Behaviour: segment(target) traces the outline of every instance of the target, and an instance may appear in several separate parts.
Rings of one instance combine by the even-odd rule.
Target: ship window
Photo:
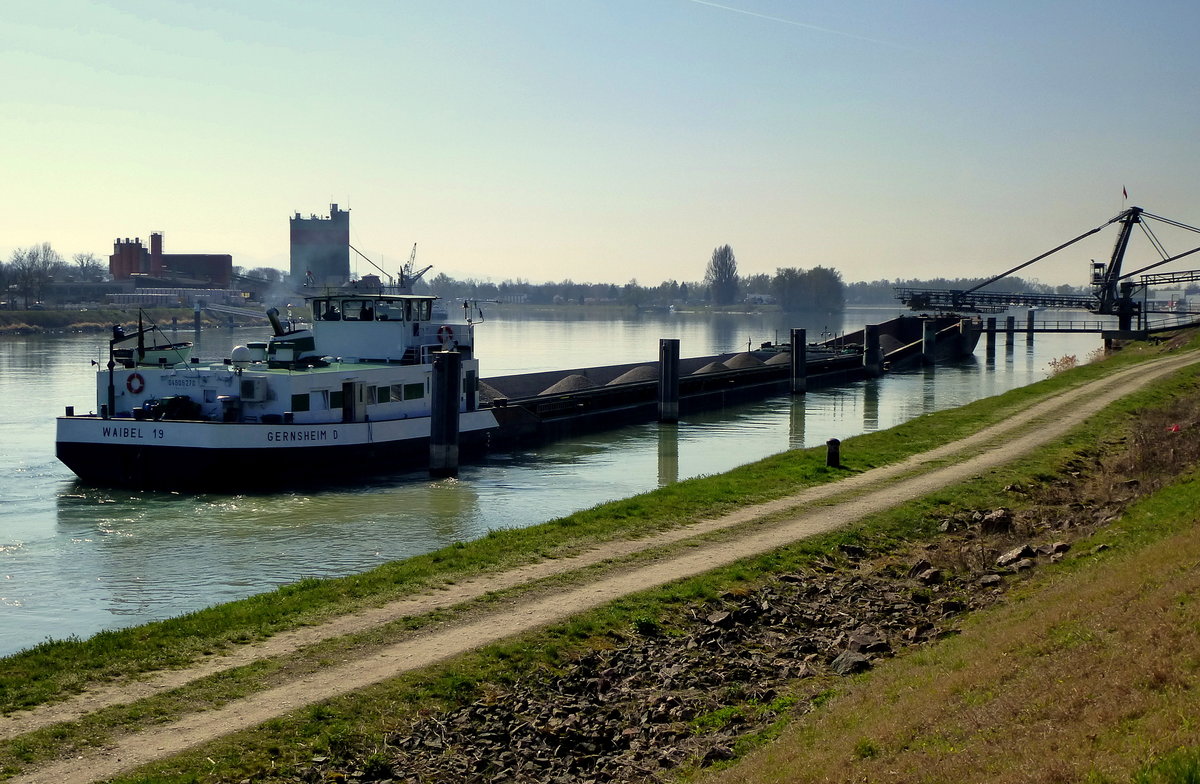
[[[419,304],[419,308],[420,312],[419,319],[423,321],[427,321],[431,319],[431,314],[432,300],[422,300]]]
[[[310,411],[310,399],[308,393],[301,393],[291,395],[291,408],[293,412]]]
[[[359,300],[346,300],[343,304],[343,319],[349,321],[374,321],[375,315],[371,301]]]
[[[386,403],[391,401],[391,388],[388,386],[379,386],[374,388],[374,401],[377,403]]]
[[[329,408],[334,409],[338,409],[343,407],[343,392],[340,390],[328,391]]]
[[[404,303],[404,319],[407,321],[413,321],[413,315],[412,302],[407,300]]]
[[[394,384],[390,386],[390,398],[397,401],[400,401],[404,399],[403,392],[403,384]]]
[[[404,399],[407,400],[420,399],[424,397],[425,388],[423,383],[404,384]]]

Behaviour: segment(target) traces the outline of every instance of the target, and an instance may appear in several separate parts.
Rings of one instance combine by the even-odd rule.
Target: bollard
[[[660,339],[659,358],[658,401],[659,421],[668,423],[679,422],[679,369],[680,343],[679,339]]]
[[[868,376],[876,377],[881,375],[883,371],[883,358],[880,343],[879,325],[864,325],[864,344],[863,365]]]
[[[459,461],[459,412],[461,392],[461,355],[457,352],[434,352],[433,358],[429,475],[436,477],[457,476]]]
[[[806,394],[807,388],[807,352],[806,329],[794,328],[790,330],[791,360],[791,394]]]
[[[927,365],[933,365],[935,362],[935,355],[937,335],[936,323],[931,320],[924,320],[922,323],[922,346],[921,350],[922,362]]]
[[[827,448],[826,467],[840,468],[840,440],[836,438],[832,438],[827,441]]]

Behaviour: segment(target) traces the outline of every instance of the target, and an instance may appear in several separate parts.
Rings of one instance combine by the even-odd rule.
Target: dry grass
[[[960,636],[891,662],[845,687],[837,697],[794,723],[779,740],[729,770],[700,777],[704,782],[972,782],[1040,784],[1129,782],[1143,767],[1179,748],[1200,747],[1200,489],[1200,475],[1191,468],[1200,464],[1200,398],[1194,393],[1163,408],[1144,412],[1118,447],[1079,455],[1061,477],[1036,488],[1011,488],[1015,494],[1037,497],[1008,520],[1005,530],[968,535],[952,548],[929,547],[929,560],[951,568],[979,568],[993,561],[998,548],[1054,530],[1076,529],[1069,538],[1097,531],[1107,550],[1081,546],[1067,564],[1018,590],[1007,603],[971,619]],[[1184,481],[1162,487],[1188,470]],[[1192,781],[1175,775],[1162,781]]]
[[[1007,605],[975,619],[960,636],[910,657],[898,659],[855,684],[809,719],[798,721],[779,742],[707,782],[1019,782],[1031,784],[1126,781],[1144,764],[1177,748],[1200,745],[1200,536],[1191,526],[1185,531],[1105,563],[1059,573]],[[1180,515],[1189,515],[1200,492],[1186,485],[1177,489]]]

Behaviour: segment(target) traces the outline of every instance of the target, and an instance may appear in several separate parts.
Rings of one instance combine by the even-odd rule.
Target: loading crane
[[[1130,207],[1108,221],[1052,249],[968,289],[962,290],[899,288],[897,298],[914,310],[933,310],[947,312],[996,312],[1020,306],[1086,310],[1097,314],[1117,316],[1120,330],[1131,330],[1135,318],[1140,320],[1144,308],[1136,298],[1137,292],[1144,292],[1148,286],[1200,280],[1200,271],[1144,275],[1149,270],[1200,252],[1200,247],[1170,256],[1145,221],[1153,220],[1200,234],[1199,228],[1149,213],[1139,207]],[[1108,263],[1093,262],[1091,278],[1092,294],[1088,296],[1057,295],[1011,292],[984,292],[984,288],[1113,225],[1119,224],[1118,236]],[[1123,265],[1134,226],[1140,226],[1162,259],[1132,272],[1123,272]]]
[[[417,244],[414,243],[410,256],[405,266],[400,272],[400,283],[401,287],[410,287],[422,278],[422,276],[431,269],[433,265],[429,265],[418,271],[414,272],[417,248]]]

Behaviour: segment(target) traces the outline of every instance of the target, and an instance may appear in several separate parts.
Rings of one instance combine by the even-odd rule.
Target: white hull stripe
[[[360,423],[290,424],[223,423],[176,421],[140,421],[129,419],[102,419],[90,417],[58,417],[57,422],[57,442],[85,444],[130,444],[201,449],[249,449],[368,445],[428,438],[430,434],[430,421],[428,417]],[[460,414],[460,432],[469,433],[497,428],[498,424],[491,411],[476,411]]]

